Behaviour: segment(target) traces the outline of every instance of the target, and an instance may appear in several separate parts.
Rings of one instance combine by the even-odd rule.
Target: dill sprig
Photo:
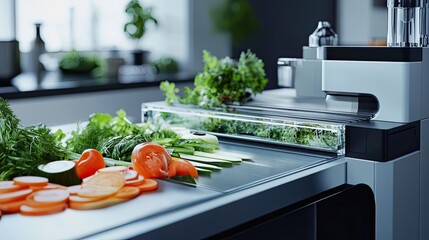
[[[0,97],[0,181],[11,179],[16,176],[25,175],[34,175],[39,165],[58,160],[65,159],[69,156],[69,152],[61,145],[61,140],[64,136],[61,131],[54,133],[44,125],[37,125],[26,127],[20,126],[20,121],[10,108],[8,101]]]

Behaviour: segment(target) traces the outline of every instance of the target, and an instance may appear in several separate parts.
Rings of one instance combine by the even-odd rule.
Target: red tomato
[[[156,143],[147,142],[147,143],[138,144],[133,150],[131,159],[133,167],[138,173],[146,178],[164,178],[168,176],[168,167],[172,160],[170,155],[166,149],[162,146]]]
[[[76,166],[77,173],[80,179],[83,179],[93,175],[99,170],[99,169],[107,167],[105,165],[104,159],[101,153],[98,151],[94,149],[86,149],[82,154],[79,160],[77,161]]]
[[[187,176],[189,175],[193,177],[198,177],[198,172],[194,166],[188,161],[183,159],[176,159],[178,160],[174,160],[169,166],[168,176],[170,177],[175,176]]]

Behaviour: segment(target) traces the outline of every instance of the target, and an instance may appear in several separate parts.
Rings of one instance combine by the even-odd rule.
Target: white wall
[[[12,9],[13,11],[14,0],[0,0],[0,21],[1,25],[0,32],[0,41],[6,41],[13,40],[15,39],[14,24],[14,15]]]

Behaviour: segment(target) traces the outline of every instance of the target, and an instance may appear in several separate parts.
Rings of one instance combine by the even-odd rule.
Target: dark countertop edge
[[[6,99],[10,100],[15,99],[20,99],[44,97],[75,94],[97,92],[110,91],[130,89],[149,87],[158,86],[162,81],[153,80],[155,81],[143,81],[127,83],[123,83],[119,82],[106,84],[85,86],[72,87],[68,88],[39,89],[27,91],[20,91],[15,88],[15,91],[4,92],[0,92],[0,97]],[[190,82],[194,80],[194,78],[190,76],[185,78],[170,79],[167,81],[176,83],[185,82]]]

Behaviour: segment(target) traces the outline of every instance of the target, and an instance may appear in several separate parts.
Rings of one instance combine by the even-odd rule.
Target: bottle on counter
[[[31,72],[32,72],[37,75],[38,77],[43,69],[43,66],[39,60],[40,55],[44,53],[45,53],[46,49],[45,48],[45,43],[41,36],[41,25],[43,24],[37,23],[35,24],[36,30],[36,35],[31,45],[30,60],[30,65],[29,67]]]

